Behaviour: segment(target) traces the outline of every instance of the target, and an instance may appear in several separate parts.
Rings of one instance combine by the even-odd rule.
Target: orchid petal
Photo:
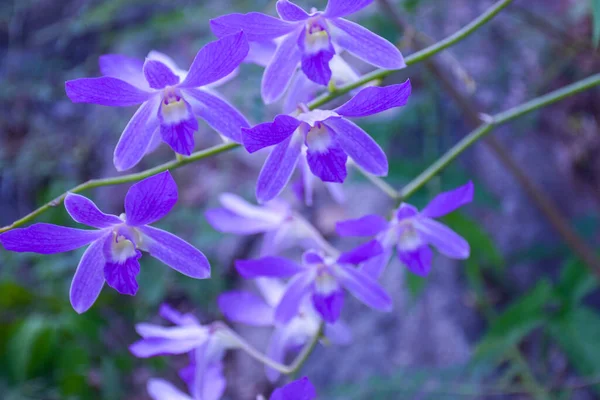
[[[151,256],[161,261],[173,269],[187,276],[198,279],[205,279],[210,277],[210,265],[204,254],[193,246],[182,239],[168,232],[149,226],[141,226],[137,228],[145,235],[142,243]]]
[[[378,240],[372,240],[368,242],[361,245],[349,252],[343,253],[338,259],[338,263],[342,263],[351,264],[357,265],[366,261],[383,253],[383,248]]]
[[[458,259],[467,259],[470,254],[470,247],[467,241],[447,226],[432,219],[426,218],[419,218],[415,221],[414,226],[423,240],[436,247],[439,252],[451,258]]]
[[[300,21],[308,19],[311,16],[299,6],[293,3],[288,0],[278,0],[276,6],[277,11],[281,19],[288,21]]]
[[[207,338],[191,338],[179,340],[174,340],[162,338],[151,338],[140,340],[132,344],[129,348],[130,352],[139,358],[146,358],[159,355],[172,354],[184,354],[189,352],[201,345]]]
[[[71,228],[45,223],[37,223],[28,227],[13,229],[0,234],[0,241],[6,250],[17,252],[32,252],[42,254],[53,254],[70,251],[86,245],[102,237],[106,232],[102,230],[86,230]]]
[[[167,304],[163,302],[159,309],[159,315],[163,318],[174,324],[179,325],[199,325],[197,318],[193,314],[189,313],[184,314]]]
[[[249,279],[260,277],[290,277],[306,270],[304,267],[294,262],[282,257],[267,256],[259,259],[249,260],[236,260],[235,263],[236,268],[242,277]]]
[[[104,240],[101,238],[91,244],[84,253],[77,268],[70,287],[70,302],[75,311],[80,314],[88,310],[94,303],[98,297],[101,291],[105,281],[104,276],[104,268],[105,260],[103,252]]]
[[[346,265],[339,265],[335,270],[338,281],[343,286],[360,301],[372,308],[381,311],[391,311],[392,307],[392,299],[378,282],[372,277],[368,275],[363,271],[357,269]]]
[[[258,65],[262,67],[266,67],[270,62],[275,51],[277,47],[276,41],[268,40],[269,41],[255,42],[250,42],[249,44],[250,48],[249,53],[244,62],[248,63],[252,63]]]
[[[272,123],[263,123],[247,129],[242,129],[242,137],[243,145],[249,153],[253,153],[263,148],[281,143],[290,136],[291,136],[301,123],[295,118],[288,115],[277,115]]]
[[[140,251],[135,251],[135,255],[124,260],[115,262],[108,260],[106,260],[103,271],[105,280],[108,285],[122,294],[134,296],[137,292],[139,287],[136,278],[140,271],[139,259],[142,255]],[[110,243],[113,237],[109,237],[106,243]],[[104,246],[110,246],[110,244],[106,245]]]
[[[351,236],[363,237],[374,236],[388,228],[388,221],[384,218],[378,215],[367,215],[360,218],[344,221],[336,223],[336,231],[339,235],[344,237]]]
[[[190,88],[204,86],[219,80],[225,77],[231,73],[240,65],[247,55],[249,51],[249,47],[247,39],[243,31],[231,35],[225,36],[204,46],[197,54],[184,81],[179,86],[185,88]]]
[[[353,22],[340,18],[327,20],[338,29],[332,29],[332,40],[340,46],[352,54],[370,64],[387,69],[400,69],[406,66],[401,53],[393,44],[363,27]]]
[[[314,308],[326,323],[332,324],[336,322],[340,317],[344,302],[345,296],[344,291],[339,288],[329,293],[321,293],[315,290],[312,295],[312,303]]]
[[[384,152],[374,139],[358,126],[352,122],[343,118],[328,119],[326,125],[336,132],[337,141],[339,145],[357,164],[367,172],[377,176],[386,176],[389,168],[387,158]]]
[[[223,314],[228,320],[239,323],[255,326],[271,326],[274,322],[274,312],[273,308],[266,304],[262,298],[252,293],[243,291],[232,291],[221,294],[218,298],[218,304],[219,308]]]
[[[263,100],[266,104],[270,104],[278,100],[283,94],[289,85],[301,58],[300,50],[297,44],[298,36],[302,31],[298,30],[288,34],[278,46],[269,64],[266,68],[263,75],[261,86],[261,92]]]
[[[366,7],[371,4],[374,0],[329,0],[325,11],[323,15],[328,18],[334,18],[341,17],[352,14]]]
[[[251,127],[244,116],[232,105],[226,101],[206,91],[195,89],[189,89],[184,92],[190,96],[196,101],[191,101],[191,103],[194,114],[206,121],[211,128],[228,138],[236,142],[240,143],[242,138],[242,129]]]
[[[117,78],[137,87],[144,90],[151,90],[143,74],[143,68],[144,62],[140,59],[118,54],[107,54],[99,57],[99,67],[102,75]]]
[[[347,102],[334,110],[340,115],[347,117],[363,117],[379,113],[389,109],[406,105],[411,92],[411,81],[407,79],[404,83],[400,84],[386,86],[382,87],[376,86],[368,87],[363,89]]]
[[[275,311],[275,320],[280,323],[284,324],[288,322],[297,315],[304,297],[308,294],[315,278],[313,272],[306,272],[294,276],[289,282],[282,298]]]
[[[257,199],[259,203],[264,203],[278,196],[288,183],[296,165],[301,152],[301,144],[303,143],[292,136],[287,139],[276,146],[270,154],[264,164],[259,175],[256,190]]]
[[[180,77],[173,72],[168,66],[158,60],[146,59],[143,68],[144,75],[150,87],[154,89],[162,89],[168,86],[172,86],[177,85],[180,81]]]
[[[435,218],[443,216],[455,210],[464,205],[473,201],[474,188],[473,184],[470,180],[468,183],[453,190],[438,194],[421,212],[422,217]]]
[[[433,255],[432,251],[428,245],[424,245],[412,250],[404,250],[398,247],[397,252],[399,260],[413,273],[420,276],[427,276],[431,268],[431,264]]]
[[[210,20],[210,25],[213,32],[217,37],[221,37],[239,32],[241,30],[245,32],[249,41],[262,41],[274,39],[291,32],[297,25],[296,23],[288,22],[265,14],[254,12],[246,14],[235,13],[223,16]]]
[[[325,182],[344,182],[347,176],[347,171],[346,167],[347,155],[343,149],[332,143],[325,151],[313,151],[309,146],[307,153],[307,161],[311,171],[315,175]]]
[[[199,125],[197,120],[193,115],[192,109],[188,102],[184,101],[187,112],[186,111],[187,118],[169,123],[165,123],[164,119],[161,120],[160,133],[163,141],[169,145],[176,153],[188,156],[194,151],[195,144],[194,139],[194,134],[198,129]],[[162,113],[158,115],[162,117]]]
[[[275,390],[271,396],[269,400],[312,400],[317,397],[315,388],[314,387],[307,377],[289,383],[283,387]]]
[[[178,198],[177,186],[169,171],[165,171],[145,179],[131,186],[125,198],[125,211],[127,224],[131,226],[137,226],[149,224],[157,221],[166,215],[173,207],[176,203]]]
[[[386,249],[383,253],[368,260],[361,265],[361,270],[365,272],[368,275],[378,280],[382,275],[390,260],[392,255],[393,249]]]
[[[118,171],[124,171],[136,166],[147,152],[155,132],[159,125],[158,119],[156,116],[161,99],[158,95],[141,105],[127,125],[123,132],[115,149],[113,157],[113,163]]]
[[[143,103],[151,97],[153,93],[142,90],[122,80],[113,77],[106,76],[97,78],[84,78],[67,81],[65,84],[66,93],[73,103],[87,103],[107,106],[124,107],[136,105]]]
[[[216,208],[214,209],[210,209],[205,212],[205,217],[211,226],[219,232],[243,235],[249,235],[259,233],[263,233],[274,229],[278,226],[271,221],[249,218],[235,213],[230,210],[223,208]]]
[[[190,396],[182,392],[178,389],[172,384],[165,380],[153,378],[148,380],[147,386],[147,390],[150,397],[154,400],[193,400]]]
[[[106,214],[99,210],[95,204],[89,199],[80,195],[72,193],[68,193],[64,201],[65,208],[74,221],[96,228],[106,228],[123,222],[121,219],[114,215]]]

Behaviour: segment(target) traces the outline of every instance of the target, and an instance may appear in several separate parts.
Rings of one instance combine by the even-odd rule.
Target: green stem
[[[275,361],[262,353],[240,336],[234,330],[229,330],[229,334],[233,336],[238,342],[241,349],[251,357],[265,365],[285,375],[292,375],[299,371],[306,361],[316,346],[323,333],[323,324],[321,324],[318,330],[305,345],[299,354],[289,366]]]
[[[405,58],[405,62],[407,66],[413,65],[425,60],[463,40],[488,22],[514,0],[500,0],[491,7],[476,19],[452,35],[432,45]],[[308,104],[308,108],[312,110],[319,107],[352,90],[376,80],[380,80],[400,70],[389,70],[379,69],[365,75],[357,81],[342,86],[338,88],[333,92],[324,94]]]
[[[153,168],[137,173],[102,179],[93,179],[79,185],[49,202],[22,218],[14,222],[10,225],[0,228],[0,233],[4,232],[23,225],[52,208],[61,205],[68,193],[78,193],[90,189],[106,186],[135,182],[167,170],[173,170],[183,166],[239,147],[241,145],[234,143],[227,143],[196,152],[188,157],[182,158],[162,164]]]
[[[583,80],[567,86],[491,117],[486,117],[487,122],[482,125],[473,131],[456,144],[441,157],[402,189],[399,194],[399,199],[404,200],[411,196],[428,182],[432,178],[438,174],[444,169],[455,159],[467,149],[499,125],[506,123],[524,115],[559,101],[565,98],[596,86],[600,85],[600,74],[596,74]]]

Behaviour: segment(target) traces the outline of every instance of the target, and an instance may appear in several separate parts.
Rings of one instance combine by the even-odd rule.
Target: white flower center
[[[329,34],[317,20],[312,19],[308,21],[306,26],[305,49],[308,52],[313,54],[318,52],[322,50],[329,49],[330,45]]]
[[[124,236],[120,235],[116,232],[113,232],[113,239],[111,245],[111,254],[112,262],[120,264],[124,263],[128,259],[136,255],[136,245]]]
[[[189,111],[185,102],[179,91],[171,87],[168,87],[163,90],[163,95],[160,112],[164,123],[171,124],[176,124],[184,120],[189,119]]]
[[[306,141],[308,147],[311,151],[322,152],[326,152],[330,146],[332,141],[331,135],[325,125],[319,122],[317,122],[314,127],[313,127],[308,131]]]
[[[401,224],[401,231],[399,239],[398,244],[401,249],[405,251],[412,251],[422,246],[422,241],[414,227],[410,221],[404,224]]]

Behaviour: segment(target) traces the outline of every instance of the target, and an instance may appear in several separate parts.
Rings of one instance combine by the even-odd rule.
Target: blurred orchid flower
[[[214,323],[210,325],[201,325],[197,319],[191,314],[182,314],[166,305],[162,305],[158,313],[176,326],[167,327],[146,323],[140,323],[136,325],[136,330],[142,339],[131,345],[129,349],[137,357],[144,358],[168,354],[174,355],[189,353],[191,360],[191,365],[179,372],[181,376],[188,385],[191,396],[185,395],[166,381],[160,380],[153,380],[148,385],[148,392],[155,399],[171,399],[170,394],[175,399],[212,400],[218,400],[222,395],[225,389],[226,381],[222,372],[223,366],[222,359],[226,350],[238,347],[237,338],[229,333],[229,328],[220,323]]]
[[[270,278],[260,278],[255,281],[261,296],[245,291],[231,291],[221,294],[218,299],[218,304],[221,311],[228,320],[252,326],[271,327],[275,328],[269,341],[267,355],[271,359],[282,364],[287,354],[300,348],[309,340],[318,333],[321,322],[321,318],[308,300],[302,302],[295,316],[286,323],[279,323],[275,318],[275,312],[286,291],[286,286],[281,280]],[[333,343],[341,345],[349,344],[351,340],[351,333],[346,324],[339,320],[332,324],[326,323],[324,333],[326,338]],[[266,366],[265,371],[269,380],[275,382],[280,376],[279,372]]]
[[[364,271],[353,267],[381,254],[383,250],[378,241],[374,240],[336,258],[325,256],[318,252],[312,251],[304,252],[302,264],[280,257],[265,257],[253,260],[236,260],[236,269],[246,280],[261,277],[286,278],[292,278],[288,283],[284,294],[279,302],[275,311],[275,321],[282,324],[289,323],[298,313],[301,305],[305,298],[309,295],[315,309],[321,316],[325,322],[334,323],[339,319],[345,296],[344,289],[348,290],[360,301],[372,308],[382,311],[390,311],[392,307],[391,298],[374,278]]]
[[[339,236],[357,236],[362,237],[375,236],[384,248],[384,253],[364,264],[363,270],[374,276],[379,277],[382,273],[391,256],[394,246],[401,262],[412,272],[418,275],[425,276],[430,272],[433,253],[430,246],[434,247],[445,256],[455,259],[467,259],[470,254],[470,246],[466,240],[445,225],[433,219],[445,215],[472,201],[474,189],[471,181],[466,184],[451,191],[440,193],[420,213],[415,206],[404,203],[395,211],[393,218],[389,221],[378,215],[367,215],[358,219],[339,222],[336,227]]]
[[[221,232],[242,235],[265,233],[260,254],[265,255],[277,254],[295,244],[299,244],[305,248],[311,248],[319,245],[321,238],[314,237],[317,234],[310,224],[299,215],[293,212],[290,205],[281,199],[272,200],[263,205],[259,206],[250,203],[235,194],[225,193],[218,196],[222,207],[209,209],[205,213],[206,219],[213,228]]]

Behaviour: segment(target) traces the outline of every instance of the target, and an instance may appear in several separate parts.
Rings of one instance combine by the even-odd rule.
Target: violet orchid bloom
[[[204,254],[177,236],[149,225],[164,217],[178,201],[177,185],[167,170],[166,171],[132,185],[125,198],[125,212],[119,216],[106,214],[100,211],[92,201],[80,195],[69,193],[64,200],[66,210],[75,221],[99,229],[95,230],[85,230],[60,226],[44,223],[36,223],[26,228],[12,229],[0,235],[0,242],[8,250],[18,252],[33,252],[43,254],[52,254],[70,251],[91,244],[84,253],[75,273],[70,290],[70,301],[76,312],[82,313],[91,307],[99,295],[105,282],[122,294],[135,295],[138,289],[136,277],[140,270],[139,260],[143,250],[182,274],[198,279],[210,278],[210,265]]]
[[[309,79],[321,85],[328,85],[332,76],[330,62],[336,53],[334,45],[373,65],[388,69],[397,69],[405,67],[402,55],[393,44],[355,23],[342,18],[356,12],[369,5],[373,0],[350,1],[346,0],[330,0],[324,12],[313,9],[310,14],[288,0],[278,0],[277,9],[281,19],[255,12],[244,14],[229,14],[210,21],[211,27],[217,37],[222,37],[243,29],[251,42],[265,42],[281,37],[282,39],[264,73],[262,81],[262,95],[265,103],[269,104],[279,99],[288,86],[298,65]]]
[[[157,53],[143,61],[120,55],[107,55],[100,58],[100,68],[105,76],[97,78],[85,78],[67,81],[65,85],[67,95],[74,103],[88,103],[108,106],[125,107],[141,104],[123,132],[114,152],[114,165],[120,171],[129,169],[136,165],[147,152],[158,144],[158,134],[177,154],[190,155],[194,149],[194,134],[198,129],[197,117],[205,120],[213,129],[235,142],[241,142],[241,128],[249,126],[247,120],[230,104],[212,92],[206,87],[225,78],[233,72],[248,54],[249,45],[242,31],[208,44],[198,52],[188,72],[183,72],[163,57],[157,57]]]
[[[186,399],[201,400],[218,400],[222,395],[226,386],[226,381],[222,371],[223,367],[222,359],[226,350],[237,348],[237,341],[226,326],[217,322],[210,325],[201,325],[197,319],[191,314],[181,314],[166,305],[162,305],[159,313],[162,317],[176,325],[172,327],[167,327],[146,323],[136,324],[136,330],[143,338],[130,346],[130,351],[137,357],[144,358],[169,354],[173,355],[190,353],[191,365],[181,370],[179,374],[188,385],[191,396],[185,395],[167,382],[160,380],[153,380],[153,384],[148,386],[148,390],[151,396],[156,399],[162,399],[171,397],[159,397],[171,393],[176,393]]]
[[[261,255],[275,254],[291,245],[294,241],[305,237],[298,225],[288,204],[282,200],[276,199],[263,206],[257,206],[249,203],[239,196],[228,193],[223,193],[219,197],[222,207],[206,210],[205,216],[210,225],[219,232],[246,235],[261,233],[265,234],[261,248]]]
[[[306,249],[321,245],[321,237],[314,237],[318,234],[314,229],[305,219],[291,210],[291,206],[281,199],[272,200],[262,206],[257,206],[249,203],[239,196],[227,192],[219,196],[222,207],[207,210],[205,216],[210,225],[220,232],[242,235],[264,233],[260,252],[260,256],[274,255],[297,244]]]
[[[276,389],[272,394],[269,400],[313,400],[317,398],[316,391],[314,387],[308,378],[309,377],[304,377],[298,380],[293,381],[280,388]]]
[[[249,279],[261,277],[292,278],[289,282],[285,292],[275,311],[275,321],[284,324],[293,319],[297,314],[302,303],[306,297],[310,295],[314,308],[321,316],[325,322],[334,323],[339,319],[344,300],[344,288],[350,292],[360,301],[372,308],[382,311],[390,311],[392,307],[392,302],[390,297],[375,279],[364,272],[351,266],[362,263],[371,258],[381,254],[383,250],[378,241],[374,240],[336,258],[324,256],[314,251],[309,251],[304,253],[302,265],[281,257],[266,257],[254,260],[236,260],[236,269],[244,278]]]
[[[272,123],[263,123],[249,129],[243,128],[243,143],[248,152],[252,153],[269,146],[275,146],[265,162],[258,179],[256,192],[258,201],[262,203],[275,198],[287,184],[305,147],[308,166],[313,174],[325,182],[343,182],[347,176],[346,163],[348,156],[359,166],[367,172],[377,176],[386,176],[388,171],[387,157],[379,145],[363,130],[346,118],[367,116],[382,112],[391,108],[405,105],[411,92],[411,85],[409,79],[405,83],[383,87],[369,87],[362,90],[346,103],[332,111],[318,109],[302,113],[295,117],[288,115],[278,115]]]
[[[448,227],[434,219],[445,215],[472,201],[474,189],[471,181],[457,189],[439,194],[420,212],[414,206],[404,203],[394,212],[393,218],[389,222],[379,215],[368,215],[358,219],[339,222],[336,227],[339,236],[376,236],[384,248],[384,254],[367,262],[363,267],[365,271],[375,276],[379,277],[383,271],[390,257],[394,247],[401,262],[412,272],[418,275],[425,276],[430,272],[433,253],[430,246],[434,247],[445,256],[455,259],[467,259],[470,254],[470,247],[467,241]]]
[[[278,323],[275,319],[275,311],[285,293],[286,285],[278,279],[266,278],[260,278],[255,281],[261,296],[245,291],[231,291],[221,294],[218,299],[219,308],[225,317],[231,321],[248,325],[262,327],[274,327],[268,346],[266,355],[271,359],[284,364],[286,355],[299,349],[318,332],[322,320],[307,298],[302,302],[296,315],[288,322],[284,324]],[[346,345],[351,342],[352,336],[349,327],[339,320],[332,324],[326,323],[324,331],[325,336],[330,342],[340,345]],[[268,379],[274,383],[281,375],[278,371],[266,366],[265,369]]]

